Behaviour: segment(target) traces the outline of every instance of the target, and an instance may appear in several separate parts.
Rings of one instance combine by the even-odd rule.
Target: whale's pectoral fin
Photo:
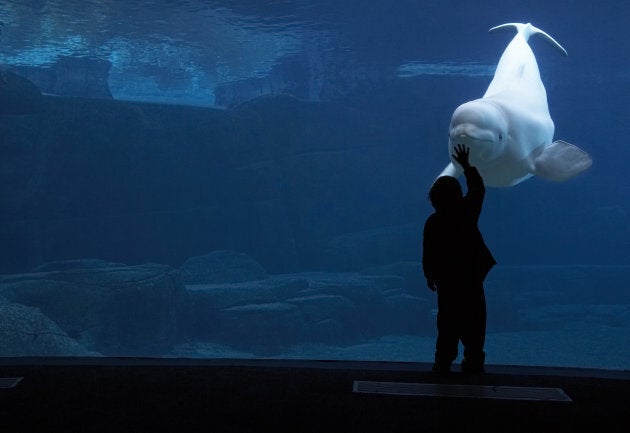
[[[592,163],[592,159],[588,154],[578,147],[563,141],[559,140],[554,142],[541,153],[534,161],[535,174],[543,178],[555,181],[564,181],[580,173],[590,167]]]
[[[452,162],[450,162],[440,174],[438,177],[445,176],[458,177],[460,173],[457,170]]]

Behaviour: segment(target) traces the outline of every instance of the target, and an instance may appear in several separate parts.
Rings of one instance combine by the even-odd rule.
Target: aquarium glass
[[[497,263],[484,281],[487,304],[486,363],[630,370],[630,149],[630,42],[625,32],[630,11],[628,1],[404,0],[9,0],[0,4],[0,357],[40,356],[202,358],[258,358],[433,362],[436,333],[437,295],[428,288],[421,266],[423,225],[433,211],[427,191],[451,159],[448,147],[450,119],[458,105],[484,97],[501,57],[517,34],[515,26],[489,33],[490,28],[507,23],[530,23],[547,34],[533,32],[526,43],[535,55],[554,127],[553,138],[577,146],[581,151],[562,143],[552,155],[544,134],[527,122],[545,117],[542,109],[517,110],[535,91],[536,82],[512,94],[498,109],[509,122],[506,148],[492,169],[508,176],[535,174],[510,186],[487,186],[479,227]],[[572,174],[581,154],[592,160],[591,166]],[[531,74],[530,66],[515,65],[510,74]],[[560,178],[558,164],[566,166],[569,179]],[[458,243],[443,247],[456,253]]]

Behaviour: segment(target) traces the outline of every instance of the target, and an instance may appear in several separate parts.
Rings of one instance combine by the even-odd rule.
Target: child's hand
[[[451,156],[465,169],[470,166],[469,161],[469,155],[470,149],[462,144],[457,144],[455,148],[455,154]]]

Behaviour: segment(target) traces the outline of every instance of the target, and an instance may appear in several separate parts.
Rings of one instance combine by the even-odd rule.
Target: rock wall
[[[33,82],[43,93],[64,96],[86,97],[112,99],[112,95],[108,83],[109,72],[112,65],[109,61],[103,59],[84,57],[66,57],[62,56],[53,64],[48,67],[22,66],[12,66],[10,69]]]
[[[346,270],[417,258],[423,200],[419,200],[435,172],[431,159],[422,158],[418,143],[423,120],[415,125],[400,119],[395,123],[382,122],[380,114],[331,104],[306,102],[285,96],[258,99],[230,110],[155,105],[91,99],[43,97],[41,113],[4,117],[0,125],[1,142],[0,179],[1,220],[0,231],[0,272],[25,271],[47,261],[89,257],[132,264],[150,261],[178,266],[189,257],[223,249],[246,252],[271,272],[319,269]]]
[[[138,103],[102,99],[41,96],[27,81],[8,79],[7,108],[0,117],[0,272],[25,272],[44,262],[90,257],[130,264],[153,262],[178,267],[188,258],[219,250],[233,250],[253,256],[269,273],[312,271],[350,271],[419,259],[422,224],[431,211],[426,195],[429,187],[446,162],[446,132],[452,109],[462,101],[476,98],[485,88],[485,78],[437,76],[387,82],[345,100],[315,102],[284,95],[260,97],[226,110]],[[618,192],[628,187],[612,170],[594,169],[561,185],[533,179],[509,189],[488,189],[481,225],[491,249],[501,264],[562,263],[626,263],[628,247],[627,205],[619,201]],[[11,95],[20,95],[34,103],[24,109]],[[619,188],[610,190],[611,175]]]
[[[41,111],[42,107],[42,98],[40,90],[29,80],[10,71],[6,70],[0,69],[0,115],[20,115],[37,113]]]
[[[215,88],[215,105],[225,107],[233,107],[261,96],[288,94],[298,98],[313,101],[330,101],[354,98],[361,94],[369,94],[378,89],[387,81],[395,79],[396,73],[392,66],[378,66],[357,60],[352,54],[341,48],[333,48],[319,45],[315,42],[306,42],[302,53],[288,55],[279,60],[265,76],[245,79],[221,84]]]

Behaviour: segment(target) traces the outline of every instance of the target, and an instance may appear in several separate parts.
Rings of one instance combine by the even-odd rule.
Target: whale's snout
[[[497,134],[494,131],[481,128],[475,125],[469,124],[463,124],[451,129],[453,130],[449,134],[449,138],[453,141],[457,141],[471,145],[478,142],[481,146],[484,143],[492,143],[496,141]]]
[[[502,114],[494,105],[481,100],[466,103],[457,108],[452,117],[449,132],[449,151],[453,154],[455,145],[460,144],[467,146],[470,150],[471,163],[482,166],[496,159],[503,150],[507,135],[507,125]]]

